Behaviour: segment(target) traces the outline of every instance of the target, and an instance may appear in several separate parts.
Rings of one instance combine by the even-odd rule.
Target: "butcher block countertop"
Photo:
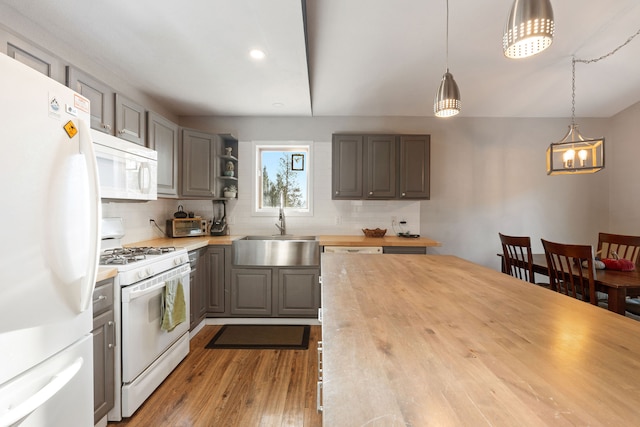
[[[395,236],[387,236],[380,238],[376,238],[366,237],[362,235],[318,235],[317,238],[321,246],[343,246],[358,247],[363,246],[367,247],[376,246],[396,246],[419,247],[436,247],[441,246],[440,242],[425,237],[413,238],[403,238]],[[167,246],[184,247],[189,251],[210,245],[231,245],[233,241],[246,236],[237,234],[236,236],[211,236],[180,238],[160,238],[124,245],[127,246]]]
[[[377,246],[389,246],[434,247],[441,246],[440,242],[424,237],[412,238],[405,238],[394,236],[386,236],[381,238],[367,237],[363,235],[319,235],[320,246],[362,246],[366,247]]]
[[[323,425],[327,427],[378,426],[445,426],[638,425],[640,399],[640,322],[455,257],[442,255],[385,255],[385,262],[379,262],[379,255],[342,256],[338,254],[324,254],[322,259]]]

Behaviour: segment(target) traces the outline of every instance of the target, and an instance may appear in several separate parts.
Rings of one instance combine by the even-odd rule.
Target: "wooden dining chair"
[[[499,233],[503,251],[503,272],[519,279],[535,283],[533,267],[533,263],[530,237],[526,236],[510,236]]]
[[[545,252],[549,273],[551,289],[565,294],[574,298],[589,302],[594,305],[598,305],[598,298],[595,286],[595,273],[593,251],[593,246],[587,245],[561,244],[541,239]],[[584,260],[588,262],[586,268],[581,267]]]
[[[640,236],[633,236],[605,233],[599,233],[596,255],[597,254],[601,258],[614,258],[614,252],[619,258],[628,260],[632,262],[636,265],[636,268],[640,268]]]

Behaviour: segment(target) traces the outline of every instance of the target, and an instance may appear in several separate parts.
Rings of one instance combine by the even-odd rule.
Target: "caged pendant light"
[[[575,120],[575,66],[576,62],[587,64],[598,62],[613,55],[619,50],[628,44],[636,37],[640,34],[640,30],[631,36],[622,44],[606,54],[594,59],[580,59],[572,58],[572,115],[571,124],[567,133],[559,142],[550,144],[547,150],[547,175],[572,174],[581,174],[598,172],[604,168],[604,137],[593,139],[585,139],[579,132]],[[576,153],[578,157],[576,160]]]
[[[577,61],[582,62],[590,62],[572,58],[572,117],[568,132],[559,142],[551,143],[547,150],[547,175],[554,175],[579,174],[594,173],[604,169],[604,137],[593,139],[586,139],[581,135],[575,122],[575,65]]]
[[[553,12],[550,0],[514,0],[503,34],[503,49],[505,57],[516,59],[529,57],[541,52],[549,47],[553,41],[554,27],[554,19]]]
[[[449,7],[448,0],[446,0],[446,70],[435,96],[434,103],[434,112],[436,117],[449,117],[459,114],[461,107],[460,94],[459,89],[452,75],[449,71],[448,62],[448,53],[449,13]]]

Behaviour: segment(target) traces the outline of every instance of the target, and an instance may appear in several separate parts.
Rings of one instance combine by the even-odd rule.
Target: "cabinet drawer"
[[[94,317],[99,314],[112,307],[114,303],[114,283],[112,279],[108,279],[97,283],[93,295],[93,313]]]

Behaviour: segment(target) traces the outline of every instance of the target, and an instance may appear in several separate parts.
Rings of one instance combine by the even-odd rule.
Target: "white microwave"
[[[130,201],[128,200],[140,200],[145,201],[157,199],[157,152],[153,150],[92,129],[91,131],[98,168],[101,199]]]

